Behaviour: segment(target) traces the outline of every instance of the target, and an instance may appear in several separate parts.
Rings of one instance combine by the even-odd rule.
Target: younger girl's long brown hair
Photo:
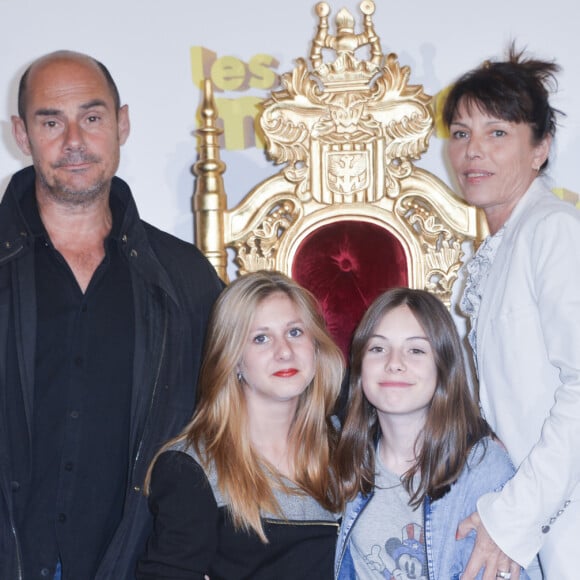
[[[323,317],[315,298],[291,279],[278,272],[261,271],[237,278],[220,295],[212,311],[198,386],[198,402],[192,420],[179,435],[164,445],[151,464],[144,486],[148,492],[152,466],[160,453],[178,444],[191,446],[206,469],[213,465],[216,470],[219,489],[226,501],[234,523],[239,528],[255,531],[263,541],[267,542],[260,517],[261,512],[280,513],[273,492],[273,485],[284,486],[274,467],[268,464],[253,450],[249,437],[245,399],[242,385],[237,375],[237,369],[256,309],[263,300],[276,293],[283,293],[297,306],[307,331],[314,340],[316,351],[316,372],[312,382],[300,397],[289,438],[294,468],[294,481],[302,491],[313,497],[326,509],[336,510],[338,505],[336,481],[331,470],[330,459],[335,447],[337,436],[330,417],[339,394],[344,367],[342,354],[327,332]]]
[[[336,467],[341,497],[346,501],[353,499],[359,491],[366,495],[374,488],[375,470],[375,447],[381,432],[376,410],[364,395],[361,382],[363,358],[368,344],[379,322],[387,313],[401,305],[408,306],[425,332],[433,350],[437,372],[437,385],[430,405],[422,434],[415,444],[417,462],[403,475],[403,485],[411,497],[410,506],[418,506],[427,494],[434,500],[446,493],[459,476],[466,462],[471,447],[482,438],[491,434],[491,429],[481,417],[475,400],[469,388],[460,340],[450,314],[440,300],[426,291],[406,288],[390,289],[377,298],[367,311],[355,332],[352,345],[349,392],[347,414],[336,454]],[[419,483],[413,488],[413,477],[420,474]]]

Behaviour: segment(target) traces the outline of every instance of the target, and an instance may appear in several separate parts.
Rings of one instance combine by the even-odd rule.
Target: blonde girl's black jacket
[[[208,317],[213,303],[223,286],[212,267],[195,247],[140,220],[130,189],[121,179],[114,177],[110,196],[117,196],[126,208],[122,224],[121,251],[125,254],[130,268],[135,315],[135,337],[132,408],[130,420],[130,464],[123,518],[101,560],[95,580],[121,580],[133,578],[136,560],[142,553],[151,524],[146,501],[141,489],[147,467],[154,454],[163,443],[178,432],[191,416],[195,400],[195,389]],[[25,486],[31,460],[30,453],[31,423],[33,404],[36,319],[35,302],[34,255],[30,232],[18,205],[24,197],[34,195],[35,170],[31,166],[14,175],[0,204],[0,578],[8,580],[26,580],[21,573],[24,555],[20,553],[19,534],[13,512],[13,495]],[[18,384],[6,385],[8,352],[17,353]]]

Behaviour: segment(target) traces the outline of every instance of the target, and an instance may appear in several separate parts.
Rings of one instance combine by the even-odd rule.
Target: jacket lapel
[[[521,223],[525,221],[525,217],[543,195],[546,188],[541,179],[537,177],[521,199],[512,213],[506,225],[506,230],[503,239],[495,257],[488,277],[478,316],[477,329],[477,343],[478,369],[485,364],[485,346],[490,330],[492,317],[498,313],[510,268],[511,257],[514,245]]]

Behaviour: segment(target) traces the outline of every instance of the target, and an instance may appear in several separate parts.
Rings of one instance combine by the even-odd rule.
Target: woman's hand
[[[478,513],[474,512],[460,523],[457,529],[456,539],[463,539],[474,529],[476,533],[475,544],[462,578],[466,580],[475,579],[480,570],[484,568],[483,580],[495,580],[499,579],[518,580],[520,576],[520,565],[512,560],[500,549],[487,532]]]

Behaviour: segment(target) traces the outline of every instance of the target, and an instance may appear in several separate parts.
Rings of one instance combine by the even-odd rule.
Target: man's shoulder
[[[142,220],[143,226],[147,240],[157,260],[167,272],[174,282],[181,281],[189,288],[192,286],[198,289],[204,288],[212,294],[220,293],[223,285],[211,263],[195,245],[179,238]]]
[[[135,249],[143,256],[143,252],[150,257],[143,262],[150,273],[159,268],[166,272],[176,290],[189,294],[213,296],[220,291],[223,286],[214,268],[198,248],[193,244],[164,231],[141,219],[130,187],[124,180],[116,176],[112,182],[111,193],[119,198],[126,208],[124,222],[135,245]]]
[[[143,226],[148,240],[155,249],[161,252],[177,252],[179,256],[194,256],[198,258],[206,259],[198,248],[192,243],[179,238],[171,233],[162,230],[143,220],[140,220]]]

